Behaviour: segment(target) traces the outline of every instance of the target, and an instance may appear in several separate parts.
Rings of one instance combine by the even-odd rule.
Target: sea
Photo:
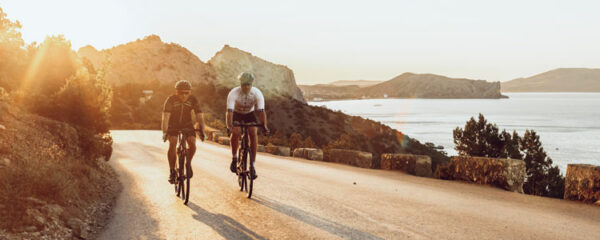
[[[502,93],[509,97],[505,99],[375,99],[308,102],[310,105],[321,106],[351,115],[358,116],[381,122],[423,143],[430,142],[438,146],[442,146],[444,151],[450,156],[457,155],[453,141],[453,130],[457,127],[464,128],[465,123],[472,117],[477,118],[479,113],[483,114],[488,122],[497,124],[500,130],[505,129],[511,133],[516,130],[522,137],[526,129],[534,129],[540,136],[541,142],[548,155],[561,170],[564,175],[568,164],[580,163],[600,165],[600,93]]]

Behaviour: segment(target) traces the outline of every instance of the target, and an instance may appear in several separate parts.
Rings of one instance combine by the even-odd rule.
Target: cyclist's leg
[[[196,137],[194,136],[187,136],[187,140],[186,138],[188,149],[188,156],[187,163],[190,164],[196,151]]]
[[[233,127],[230,138],[230,144],[232,152],[232,161],[230,165],[230,171],[234,172],[235,174],[236,170],[236,167],[237,153],[239,146],[239,141],[241,133],[241,128],[239,127]]]
[[[257,128],[255,127],[251,127],[248,129],[248,133],[250,138],[251,143],[250,164],[250,172],[251,170],[250,176],[253,180],[257,178],[256,170],[255,172],[254,166],[254,162],[256,157],[257,147]]]
[[[234,157],[237,156],[237,152],[239,145],[239,141],[241,134],[241,128],[239,127],[233,127],[230,138],[230,145],[232,150],[232,154]]]
[[[257,135],[257,127],[249,127],[248,130],[249,135],[251,144],[250,146],[251,148],[250,161],[252,165],[255,161],[257,149],[257,140],[258,142]]]
[[[168,153],[167,154],[169,165],[170,170],[169,181],[170,183],[174,183],[175,179],[175,172],[176,152],[176,147],[178,140],[177,136],[172,135],[168,135],[169,147]]]
[[[167,154],[168,156],[168,160],[170,169],[174,169],[175,168],[176,154],[177,143],[178,141],[177,136],[168,135],[169,147],[169,149]]]

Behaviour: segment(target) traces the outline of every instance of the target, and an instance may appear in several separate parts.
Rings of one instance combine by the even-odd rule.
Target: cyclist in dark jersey
[[[177,135],[179,130],[183,131],[186,140],[189,147],[186,169],[187,174],[190,179],[193,175],[191,166],[191,162],[196,150],[196,140],[193,119],[192,115],[195,114],[195,119],[200,130],[198,134],[201,140],[204,141],[204,126],[203,115],[200,109],[198,101],[194,96],[191,96],[191,83],[186,80],[180,80],[175,84],[176,94],[168,97],[164,104],[161,127],[163,132],[163,141],[169,140],[168,158],[170,170],[169,183],[175,183],[175,174],[176,148],[178,139]]]

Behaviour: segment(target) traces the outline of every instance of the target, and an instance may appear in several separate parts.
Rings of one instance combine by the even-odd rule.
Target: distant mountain
[[[295,78],[292,70],[283,65],[275,64],[264,60],[242,50],[226,45],[210,59],[207,63],[215,69],[217,82],[228,88],[240,85],[236,78],[242,71],[249,71],[254,73],[256,77],[255,86],[259,88],[267,97],[273,95],[288,96],[301,102],[306,103],[301,91],[296,84]]]
[[[526,78],[520,78],[502,83],[502,92],[600,92],[600,69],[578,68],[560,68]]]
[[[424,74],[404,73],[388,81],[369,87],[364,88],[359,91],[361,95],[370,98],[381,98],[385,96],[395,98],[501,98],[500,87],[500,82],[489,82],[482,80],[477,80],[450,78],[443,76],[431,74]]]
[[[390,80],[373,85],[364,87],[353,85],[344,86],[324,85],[300,86],[306,98],[313,100],[348,99],[375,98],[481,98],[502,98],[499,82],[489,82],[481,80],[458,79],[432,74],[424,74],[404,73]]]
[[[339,86],[348,86],[355,85],[359,87],[366,87],[378,84],[383,82],[383,81],[363,80],[338,80],[340,81],[335,81],[328,84],[328,85]]]

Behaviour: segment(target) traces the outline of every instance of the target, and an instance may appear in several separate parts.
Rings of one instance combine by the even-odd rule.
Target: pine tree
[[[524,191],[528,194],[543,196],[562,197],[564,189],[564,178],[556,166],[552,167],[553,162],[551,158],[548,157],[537,134],[534,130],[527,130],[520,142],[520,149],[524,154],[524,160],[526,164],[527,179],[524,185]]]
[[[304,141],[303,146],[306,148],[314,148],[318,147],[316,145],[310,136],[308,136]]]
[[[288,143],[289,146],[292,151],[297,148],[303,147],[302,135],[301,137],[301,135],[297,133],[293,133],[290,137]]]

